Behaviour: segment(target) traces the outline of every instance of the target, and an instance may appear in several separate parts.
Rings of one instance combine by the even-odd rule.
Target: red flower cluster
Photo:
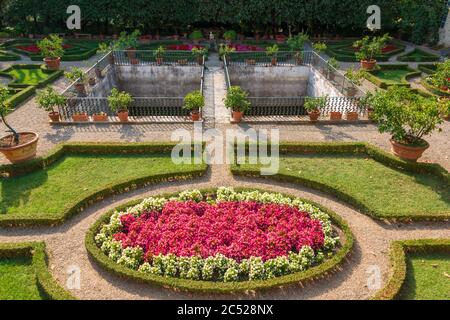
[[[191,201],[182,202],[172,201],[167,203],[161,212],[145,212],[138,218],[128,214],[121,216],[122,232],[114,235],[114,239],[122,242],[123,247],[138,246],[143,248],[147,258],[155,255],[172,253],[178,256],[190,256],[199,255],[204,258],[220,253],[230,258],[240,261],[251,256],[260,257],[264,260],[272,259],[281,256],[287,256],[290,251],[298,252],[305,244],[315,249],[321,248],[324,243],[324,234],[320,221],[312,219],[307,213],[286,205],[270,204],[265,204],[254,202],[222,202],[212,205],[205,202],[198,203]]]
[[[168,45],[167,48],[166,46],[167,50],[173,50],[186,51],[190,51],[194,48],[200,49],[204,47],[200,45],[183,44],[179,44],[181,45]]]
[[[39,54],[40,52],[40,50],[38,46],[34,44],[33,45],[23,46],[22,45],[16,46],[16,48],[29,52],[33,54]],[[72,48],[72,47],[73,46],[65,44],[67,45],[63,45],[63,49],[67,49]]]

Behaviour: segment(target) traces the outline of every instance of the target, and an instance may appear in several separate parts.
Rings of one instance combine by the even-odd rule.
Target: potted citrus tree
[[[190,111],[192,121],[199,121],[200,119],[200,113],[205,104],[204,96],[201,94],[200,90],[196,90],[189,93],[184,97],[184,101],[183,108]]]
[[[444,120],[449,121],[450,121],[450,98],[444,97],[440,97],[439,100],[439,102],[442,106],[443,111],[442,116]]]
[[[367,36],[353,43],[353,47],[358,50],[355,54],[357,58],[361,63],[361,67],[366,70],[373,70],[377,62],[375,58],[376,56],[381,54],[383,49],[386,44],[391,38],[388,34],[386,34],[380,37],[372,37]]]
[[[49,117],[52,122],[59,122],[60,118],[59,112],[55,111],[55,107],[62,106],[66,104],[66,99],[63,95],[56,92],[57,91],[50,86],[40,91],[37,96],[37,102],[38,106],[48,112]]]
[[[119,91],[117,88],[113,88],[110,94],[107,99],[110,107],[112,111],[117,112],[118,119],[122,122],[127,122],[128,120],[128,109],[133,100],[132,96],[128,93],[123,91]]]
[[[345,90],[348,97],[354,97],[357,93],[357,86],[361,85],[362,81],[365,77],[366,71],[362,69],[358,70],[356,70],[352,67],[351,67],[345,71],[345,77],[350,81],[348,81],[347,86],[343,89]]]
[[[279,51],[279,49],[278,45],[274,44],[275,45],[269,46],[266,49],[266,53],[270,58],[271,56],[271,64],[272,66],[276,66],[277,64],[277,55]]]
[[[204,37],[202,32],[199,30],[194,30],[189,36],[189,37],[193,42],[194,44],[198,44],[203,37]]]
[[[127,56],[130,60],[134,60],[136,57],[136,48],[137,48],[139,44],[139,40],[140,32],[139,30],[134,30],[129,36],[126,32],[122,32],[118,41],[120,43],[119,46],[123,47],[126,51]]]
[[[335,79],[337,68],[338,70],[340,66],[338,61],[337,61],[334,57],[329,59],[327,65],[328,69],[327,76],[329,80],[333,81]]]
[[[165,46],[159,46],[155,51],[156,61],[158,65],[159,65],[163,64],[164,54],[166,50],[164,47]]]
[[[206,54],[207,53],[207,49],[205,48],[199,48],[195,47],[191,49],[192,54],[196,57],[197,62],[199,65],[203,65],[203,58]]]
[[[86,82],[86,75],[82,69],[77,67],[73,67],[72,69],[64,74],[67,79],[72,82],[75,82],[74,86],[79,96],[85,96],[86,94],[85,84]]]
[[[295,58],[296,64],[299,65],[303,64],[303,54],[304,46],[305,42],[309,40],[309,36],[304,33],[300,33],[294,36],[289,36],[287,43],[289,47],[290,50],[295,52],[294,56]]]
[[[232,30],[227,30],[229,31],[224,32],[223,37],[225,40],[227,45],[231,44],[233,40],[236,40],[237,36],[237,35],[236,31]]]
[[[0,151],[10,162],[15,163],[27,160],[36,156],[37,145],[39,137],[37,133],[31,132],[18,132],[7,123],[5,115],[11,111],[10,106],[7,102],[9,95],[9,90],[5,87],[0,87],[0,117],[3,123],[11,134],[0,138]]]
[[[233,122],[240,123],[245,112],[249,110],[251,106],[250,102],[248,100],[248,95],[241,87],[237,86],[231,86],[228,91],[226,96],[224,100],[225,107],[232,111],[232,116]]]
[[[63,44],[63,39],[56,34],[52,34],[38,42],[37,45],[41,52],[44,57],[43,61],[45,62],[46,66],[49,70],[59,70],[60,66],[61,57],[62,57],[64,53]]]
[[[306,97],[305,100],[304,107],[306,111],[307,111],[311,121],[317,121],[321,113],[321,109],[325,108],[325,107],[327,103],[327,96],[322,96],[324,97]]]
[[[416,161],[421,157],[423,153],[429,146],[428,142],[422,138],[432,133],[443,120],[440,115],[444,112],[444,107],[433,97],[425,97],[413,92],[408,88],[399,86],[391,86],[385,91],[380,89],[375,93],[369,93],[367,97],[367,103],[373,107],[373,118],[377,122],[380,133],[391,133],[391,140],[392,152],[397,156],[405,160]]]

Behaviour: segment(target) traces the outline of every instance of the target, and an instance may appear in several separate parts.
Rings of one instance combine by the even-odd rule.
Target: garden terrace
[[[333,111],[339,111],[343,113],[350,111],[358,111],[362,118],[366,111],[360,107],[359,100],[365,93],[315,52],[305,52],[301,53],[291,52],[277,52],[275,65],[266,52],[233,52],[225,57],[225,75],[227,87],[234,85],[241,86],[249,95],[249,100],[252,106],[246,114],[247,119],[258,121],[258,117],[273,116],[304,116],[308,113],[304,108],[305,97],[321,97],[328,96],[326,105],[322,110],[322,117]],[[353,96],[347,96],[348,89],[354,89],[357,93]],[[276,117],[281,120],[291,121],[289,117]]]
[[[204,56],[199,61],[191,52],[175,51],[167,51],[163,53],[158,61],[156,51],[133,51],[132,56],[123,51],[113,51],[104,56],[97,64],[87,71],[85,77],[95,79],[95,85],[86,85],[86,94],[80,94],[76,89],[75,83],[71,84],[63,93],[68,99],[67,105],[58,108],[64,122],[70,122],[72,115],[78,112],[85,112],[90,116],[96,113],[103,112],[108,115],[110,121],[115,121],[115,113],[110,109],[107,98],[113,88],[130,93],[133,97],[133,101],[129,108],[130,122],[144,123],[149,122],[187,122],[188,111],[182,108],[184,96],[194,90],[200,90],[203,94],[204,62]]]

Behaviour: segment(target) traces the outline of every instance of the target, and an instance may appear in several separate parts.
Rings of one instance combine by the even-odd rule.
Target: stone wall
[[[345,96],[339,92],[333,85],[330,81],[325,78],[319,71],[312,67],[310,69],[308,83],[307,92],[307,96],[318,97],[327,95],[331,97],[340,97]]]

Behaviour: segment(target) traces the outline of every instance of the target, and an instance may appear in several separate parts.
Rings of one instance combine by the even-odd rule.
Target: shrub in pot
[[[10,106],[7,102],[9,94],[9,90],[5,87],[0,87],[0,117],[3,123],[11,134],[0,138],[0,151],[10,162],[15,163],[28,160],[35,157],[37,148],[37,145],[39,137],[37,133],[31,132],[18,132],[7,123],[5,115],[11,111]]]
[[[184,101],[183,108],[190,111],[192,121],[199,121],[200,119],[200,113],[205,104],[204,96],[201,94],[200,90],[196,90],[189,93],[184,97]]]
[[[313,49],[317,54],[318,55],[313,55],[312,61],[314,65],[317,65],[320,61],[320,54],[326,50],[327,49],[327,45],[323,42],[316,42],[314,43],[313,44]]]
[[[391,86],[386,91],[380,90],[375,93],[369,93],[365,102],[373,107],[373,116],[381,133],[387,132],[391,134],[392,153],[405,160],[416,161],[430,145],[422,138],[432,133],[443,120],[440,115],[444,112],[444,107],[433,97],[424,97],[411,91],[409,88],[398,86]]]
[[[196,44],[198,44],[200,40],[204,38],[203,33],[199,30],[194,30],[189,36],[190,39]]]
[[[444,94],[450,91],[450,59],[447,59],[447,60],[443,62],[436,65],[436,72],[435,72],[428,77],[427,77],[425,81],[436,88],[437,89],[444,92],[441,94]]]
[[[126,50],[127,57],[131,60],[136,58],[136,48],[138,47],[139,43],[139,38],[140,34],[141,34],[139,30],[134,30],[131,34],[127,34],[127,32],[121,32],[119,39],[117,40],[118,42],[117,46],[121,48]]]
[[[133,101],[132,97],[129,93],[121,91],[120,92],[117,88],[113,88],[110,94],[107,99],[111,110],[115,112],[117,112],[118,117],[121,122],[127,122],[128,120],[128,109],[130,105]]]
[[[299,33],[296,35],[290,35],[288,39],[287,38],[287,43],[291,51],[300,52],[304,50],[304,45],[309,39],[309,35],[305,33],[301,32],[303,33]]]
[[[241,122],[244,113],[250,109],[251,105],[248,99],[248,95],[241,87],[237,86],[231,86],[228,91],[226,96],[224,100],[225,107],[231,110],[232,114],[233,122],[237,122],[237,123]]]
[[[37,45],[41,52],[44,57],[43,61],[44,61],[46,65],[49,70],[59,70],[60,66],[61,57],[62,57],[64,53],[63,44],[63,39],[56,34],[52,34],[38,42]]]
[[[450,121],[450,98],[443,97],[439,97],[439,102],[442,106],[443,113],[442,114],[442,118],[447,121]]]
[[[336,72],[339,67],[340,67],[339,62],[334,58],[332,58],[328,60],[327,67],[328,67],[327,74],[328,79],[332,81],[334,80],[336,76]]]
[[[56,92],[53,88],[49,86],[43,90],[39,91],[37,95],[37,103],[39,107],[43,109],[49,113],[49,117],[52,122],[59,122],[60,118],[59,112],[55,111],[55,107],[62,106],[66,104],[66,99],[63,95]]]
[[[271,64],[272,66],[276,66],[277,64],[277,55],[279,51],[279,47],[275,44],[271,46],[268,46],[266,49],[266,53],[271,59]]]
[[[159,46],[155,51],[155,55],[157,64],[159,65],[163,64],[164,55],[166,50],[164,47],[165,46]]]
[[[228,45],[232,43],[232,41],[236,40],[237,36],[237,35],[236,31],[232,30],[227,30],[229,31],[224,32],[223,37]]]
[[[204,58],[207,52],[207,49],[205,48],[201,48],[193,47],[191,51],[195,58],[196,58],[197,62],[199,65],[203,65]]]
[[[366,72],[365,70],[361,69],[357,71],[355,71],[353,67],[351,67],[345,72],[345,76],[349,82],[345,89],[346,92],[348,97],[352,97],[356,95],[357,91],[357,87],[361,85],[361,83],[365,76]]]
[[[229,45],[220,44],[219,49],[219,56],[222,61],[225,56],[227,60],[230,60],[230,53],[232,53],[236,51],[237,50],[233,47],[227,46]]]
[[[85,96],[86,94],[85,84],[86,80],[86,75],[83,70],[77,67],[73,67],[70,72],[65,72],[65,76],[69,81],[74,82],[75,82],[74,86],[79,96]]]
[[[327,96],[323,96],[325,97],[306,97],[305,100],[304,107],[306,111],[307,111],[311,121],[317,121],[321,113],[321,109],[325,108],[325,107],[327,103]]]
[[[366,36],[360,40],[353,43],[353,47],[359,50],[355,54],[357,58],[361,63],[361,67],[366,70],[373,70],[376,64],[375,56],[382,54],[382,50],[385,46],[387,41],[388,41],[392,38],[388,34],[384,34],[386,35],[376,37],[372,37]]]

